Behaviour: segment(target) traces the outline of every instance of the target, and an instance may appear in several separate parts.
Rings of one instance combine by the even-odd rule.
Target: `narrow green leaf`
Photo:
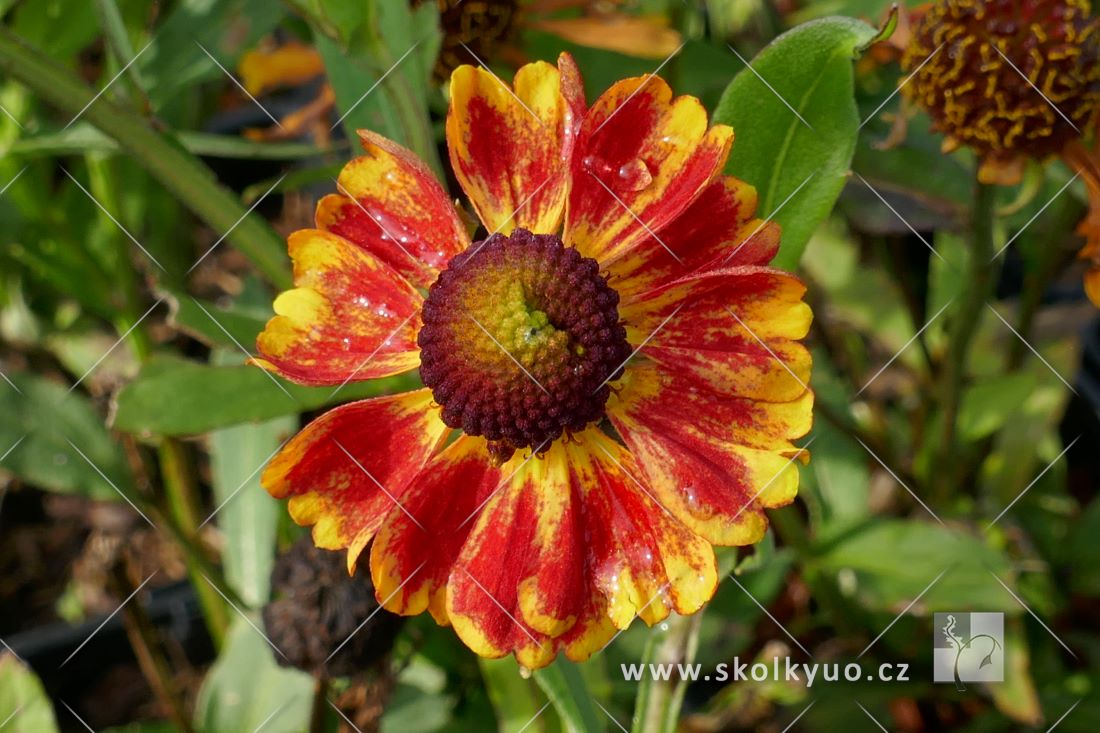
[[[133,479],[120,446],[115,442],[95,408],[80,391],[70,392],[60,384],[31,374],[15,373],[8,376],[20,392],[5,383],[0,384],[0,455],[7,455],[0,464],[0,469],[9,471],[30,483],[52,491],[77,494],[100,500],[120,500],[119,495],[109,483],[128,495],[135,491]]]
[[[249,607],[258,608],[267,601],[270,593],[270,576],[275,557],[277,525],[282,512],[278,502],[263,490],[259,482],[260,470],[279,448],[297,430],[298,422],[292,415],[253,425],[241,425],[214,431],[209,437],[212,485],[215,505],[219,508],[215,520],[225,539],[222,549],[222,558],[226,579]]]
[[[136,379],[121,390],[115,398],[112,421],[115,428],[145,436],[162,435],[189,435],[246,422],[258,422],[338,403],[414,388],[416,384],[415,376],[410,375],[350,384],[337,392],[333,387],[304,387],[292,384],[253,366],[212,366],[167,355],[157,355],[148,361]]]
[[[5,733],[55,733],[58,729],[52,705],[36,675],[9,652],[0,653],[0,722]]]
[[[159,26],[151,44],[136,63],[147,82],[153,108],[158,111],[175,102],[181,93],[208,79],[225,79],[223,71],[207,55],[207,51],[231,72],[235,64],[225,57],[227,50],[234,55],[253,46],[276,26],[286,12],[285,4],[266,0],[182,0],[173,4],[172,10]]]
[[[236,305],[228,308],[223,308],[211,302],[198,300],[186,295],[182,296],[174,292],[164,290],[160,293],[168,299],[171,307],[169,320],[172,325],[208,345],[234,347],[238,344],[249,346],[254,344],[257,336],[262,330],[271,313],[264,315]],[[214,315],[217,321],[212,320],[208,313]]]
[[[356,140],[356,129],[370,129],[406,145],[439,174],[441,169],[427,108],[429,56],[440,40],[435,5],[427,2],[414,11],[405,3],[369,2],[354,6],[343,3],[325,3],[325,14],[315,13],[310,18],[315,30],[315,43],[324,60],[328,78],[333,88],[343,125],[349,139]]]
[[[726,171],[755,186],[759,195],[758,215],[780,222],[783,230],[782,245],[775,264],[788,269],[796,266],[813,230],[827,216],[845,182],[858,135],[859,123],[853,88],[853,62],[858,51],[879,33],[866,23],[847,18],[833,17],[806,23],[780,36],[751,61],[751,69],[743,69],[727,88],[713,115],[713,122],[732,125],[736,138]]]
[[[336,151],[346,151],[347,144],[335,145],[331,148],[321,148],[312,143],[300,142],[262,142],[240,137],[191,131],[180,131],[176,133],[177,142],[194,155],[246,160],[290,160],[312,157]],[[90,125],[78,122],[68,129],[25,136],[14,141],[7,149],[7,153],[25,158],[63,156],[96,152],[118,152],[121,148],[118,142]]]
[[[579,733],[596,733],[607,730],[607,716],[597,708],[577,665],[560,657],[553,665],[534,672],[534,678],[545,693],[562,719],[572,731]]]
[[[1021,372],[1016,374],[995,375],[984,377],[964,392],[958,417],[958,438],[968,441],[975,441],[990,435],[1001,429],[1035,391],[1039,383],[1034,373]]]
[[[113,52],[117,64],[122,67],[136,90],[144,90],[139,68],[134,64],[129,63],[136,55],[129,38],[122,15],[115,0],[94,0],[101,27],[106,40]]]

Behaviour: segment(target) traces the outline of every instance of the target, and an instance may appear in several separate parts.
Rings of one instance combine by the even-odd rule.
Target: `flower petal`
[[[779,248],[779,226],[753,218],[758,201],[755,188],[732,177],[725,176],[714,181],[677,217],[653,236],[648,233],[639,244],[612,261],[603,263],[613,276],[611,282],[623,300],[628,300],[671,281],[702,270],[748,265],[764,265],[772,260]]]
[[[288,238],[296,288],[279,294],[273,305],[276,313],[256,340],[260,357],[254,363],[298,383],[313,385],[338,385],[350,380],[360,381],[401,373],[418,367],[419,351],[416,341],[422,297],[403,277],[372,255],[334,234],[317,230],[299,230]]]
[[[712,597],[717,585],[717,572],[713,550],[708,542],[694,533],[656,502],[650,489],[640,482],[640,474],[629,452],[597,428],[583,432],[576,442],[565,446],[574,483],[584,491],[584,534],[595,586],[608,598],[608,612],[616,627],[624,629],[638,616],[651,625],[665,619],[672,609],[681,614],[692,614]]]
[[[521,665],[532,668],[548,665],[561,646],[572,659],[587,658],[609,640],[615,631],[607,618],[606,602],[593,586],[587,571],[585,537],[580,533],[583,508],[579,488],[573,485],[564,448],[559,440],[543,456],[515,466],[516,457],[501,470],[513,474],[505,486],[490,498],[469,536],[448,581],[447,612],[456,632],[471,649],[485,657],[498,657],[514,652]]]
[[[797,491],[798,473],[794,459],[805,454],[790,442],[810,431],[813,395],[808,389],[796,401],[773,403],[726,397],[704,389],[674,373],[653,364],[629,368],[608,405],[608,415],[638,462],[641,474],[657,500],[692,530],[716,545],[741,545],[756,542],[763,536],[767,522],[762,510],[790,503]]]
[[[348,403],[326,413],[306,427],[284,446],[262,473],[261,483],[274,498],[289,498],[288,511],[298,525],[312,525],[314,543],[322,549],[348,549],[348,569],[353,569],[360,552],[395,506],[402,506],[409,482],[436,451],[450,431],[438,417],[438,408],[433,408],[430,389]]]
[[[641,352],[679,375],[719,394],[776,402],[794,400],[807,389],[812,362],[809,350],[798,341],[806,336],[813,315],[802,299],[806,288],[794,275],[770,268],[747,266],[702,272],[661,286],[620,306],[620,315],[626,320],[629,341],[643,345]]]
[[[469,245],[469,238],[452,202],[427,166],[409,150],[375,133],[363,130],[358,132],[367,155],[353,159],[343,168],[337,180],[340,193],[326,196],[317,204],[316,227],[334,233],[360,246],[391,266],[419,287],[427,287],[451,258]]]
[[[565,241],[601,263],[616,258],[674,220],[705,189],[725,162],[733,137],[732,129],[721,124],[708,129],[707,114],[698,99],[685,96],[674,99],[670,88],[661,78],[650,76],[621,80],[602,95],[585,116],[572,160],[572,180],[565,229]]]
[[[371,551],[371,569],[373,582],[382,605],[391,612],[415,616],[427,609],[440,625],[448,623],[446,608],[446,584],[455,561],[485,502],[507,475],[490,464],[483,439],[462,435],[429,463],[411,483],[402,503],[406,511],[391,511],[375,538]]]
[[[544,62],[529,63],[517,71],[512,88],[483,67],[461,66],[452,73],[450,88],[451,100],[445,129],[454,173],[488,231],[509,234],[516,226],[540,233],[556,232],[560,224],[567,194],[567,170],[584,107],[583,91],[576,66],[569,54],[561,54],[558,67]]]

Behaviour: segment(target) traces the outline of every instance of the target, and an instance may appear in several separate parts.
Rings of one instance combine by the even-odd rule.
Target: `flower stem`
[[[140,668],[161,705],[168,714],[177,729],[183,733],[195,733],[186,713],[181,693],[157,636],[156,629],[141,603],[135,602],[122,605],[123,623]],[[111,581],[120,597],[128,597],[134,588],[121,564],[112,570]]]
[[[941,394],[943,414],[943,430],[939,450],[938,468],[945,481],[940,488],[944,495],[950,490],[955,472],[956,447],[958,415],[971,343],[988,297],[993,287],[998,261],[994,256],[994,230],[996,187],[976,181],[971,216],[971,239],[964,288],[950,328],[950,336],[941,378]]]
[[[636,699],[632,733],[672,733],[676,731],[687,683],[684,679],[657,679],[652,675],[643,674]],[[671,614],[658,630],[651,632],[644,657],[645,669],[649,669],[648,664],[690,664],[695,657],[703,614],[702,610],[688,617]]]
[[[204,551],[197,541],[197,529],[199,525],[199,503],[195,481],[182,444],[174,438],[164,438],[158,447],[158,454],[164,487],[168,500],[171,517],[181,536],[195,551],[185,559],[191,583],[197,595],[207,627],[216,646],[220,648],[228,627],[228,612],[225,603],[214,588],[203,577],[203,568],[195,557]]]

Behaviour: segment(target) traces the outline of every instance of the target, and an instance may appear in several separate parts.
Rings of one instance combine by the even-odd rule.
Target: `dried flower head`
[[[342,677],[354,675],[386,656],[404,619],[379,608],[369,576],[365,571],[349,577],[343,554],[316,548],[308,536],[303,536],[286,553],[279,557],[272,573],[273,600],[264,608],[263,619],[267,635],[282,654],[276,656],[280,664],[296,667],[311,673]]]
[[[972,147],[981,158],[980,178],[986,183],[1018,183],[1025,159],[1041,159],[1057,153],[1093,125],[1100,111],[1100,22],[1090,16],[1089,0],[941,0],[930,6],[917,25],[901,62],[905,70],[916,73],[903,90],[933,116],[935,128],[946,134],[945,151],[963,144]]]

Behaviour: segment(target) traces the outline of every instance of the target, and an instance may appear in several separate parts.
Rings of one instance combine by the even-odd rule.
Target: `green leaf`
[[[270,308],[268,304],[262,313],[234,303],[230,308],[223,308],[211,302],[198,300],[187,295],[181,296],[177,293],[162,289],[161,294],[168,299],[171,307],[169,319],[171,324],[193,337],[210,346],[223,346],[236,348],[237,344],[252,345],[270,317]]]
[[[218,508],[215,520],[225,539],[221,551],[226,580],[249,606],[257,609],[268,600],[270,592],[270,577],[275,558],[277,524],[283,511],[278,502],[261,487],[259,479],[261,469],[284,442],[296,431],[298,424],[294,417],[282,417],[256,425],[245,425],[226,428],[213,432],[209,438],[212,484],[215,504]]]
[[[974,441],[993,434],[1002,428],[1027,400],[1039,384],[1034,373],[1027,371],[1013,374],[996,375],[983,378],[967,389],[962,398],[958,419],[958,437],[967,441]]]
[[[6,652],[0,655],[0,727],[6,733],[56,733],[58,727],[55,719],[52,705],[36,675],[12,654]]]
[[[253,365],[211,366],[173,356],[156,355],[147,362],[136,379],[121,390],[115,398],[112,423],[116,429],[143,435],[181,435],[196,434],[245,422],[258,422],[338,403],[414,388],[415,376],[409,375],[349,384],[337,393],[333,387],[304,387],[292,384]]]
[[[845,182],[858,135],[859,121],[853,90],[853,62],[859,50],[877,36],[875,28],[854,19],[834,17],[806,23],[780,36],[751,61],[751,69],[743,69],[727,88],[714,113],[713,122],[731,125],[737,136],[725,171],[755,186],[759,195],[758,215],[781,223],[784,235],[776,265],[793,269],[816,226],[828,215]]]
[[[534,678],[545,693],[562,719],[570,729],[579,733],[596,733],[606,730],[607,716],[597,708],[577,665],[563,658],[560,658],[551,665],[534,672]]]
[[[204,733],[237,733],[257,730],[262,727],[265,733],[302,733],[308,726],[314,688],[312,677],[303,672],[278,666],[272,649],[258,632],[242,619],[238,618],[229,631],[225,647],[207,676],[199,693],[195,714],[196,727]]]
[[[1065,564],[1073,569],[1070,579],[1070,585],[1075,593],[1095,598],[1100,596],[1100,543],[1096,543],[1096,537],[1100,536],[1100,499],[1093,499],[1089,505],[1073,524],[1065,545],[1066,556],[1064,560]]]
[[[230,84],[223,71],[207,56],[206,50],[230,71],[235,65],[231,57],[253,46],[276,26],[286,11],[284,4],[262,0],[183,0],[173,5],[173,10],[158,28],[150,47],[139,58],[137,64],[147,84],[154,109],[158,110],[174,102],[181,93],[206,79],[219,78]]]
[[[826,545],[822,553],[811,562],[815,568],[835,577],[842,591],[869,609],[896,613],[920,595],[922,608],[928,610],[1001,610],[1008,614],[1020,613],[1021,609],[995,578],[994,574],[1011,586],[1010,566],[1004,554],[972,535],[928,521],[888,519],[872,521]],[[931,582],[943,572],[937,583]]]
[[[324,2],[325,12],[311,14],[316,46],[322,56],[348,139],[357,140],[356,129],[370,129],[406,145],[439,174],[441,170],[427,107],[428,75],[439,41],[438,19],[434,3],[423,3],[415,11],[405,2],[368,2],[364,3]]]
[[[442,730],[453,731],[466,730],[451,719],[455,706],[454,696],[447,693],[448,675],[446,671],[427,662],[421,657],[415,657],[400,673],[392,696],[386,703],[380,726],[380,733],[435,733]],[[478,730],[484,729],[479,725]]]
[[[19,391],[0,381],[0,412],[4,417],[0,422],[0,456],[7,452],[0,467],[41,488],[64,493],[78,494],[99,500],[119,500],[119,494],[109,485],[108,480],[129,496],[135,491],[132,476],[121,448],[106,428],[103,420],[89,400],[79,391],[70,392],[62,385],[34,375],[17,373],[8,375]]]
[[[814,517],[814,525],[820,530],[830,529],[864,519],[869,515],[870,477],[867,461],[868,456],[864,448],[831,425],[825,424],[815,427],[812,448],[813,458],[807,471],[802,474],[808,478],[806,496]]]

